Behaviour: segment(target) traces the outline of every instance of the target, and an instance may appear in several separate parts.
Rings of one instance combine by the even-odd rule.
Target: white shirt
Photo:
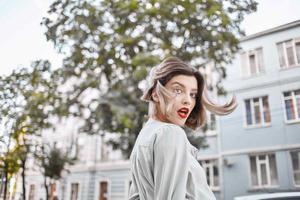
[[[197,149],[190,144],[184,131],[180,126],[155,120],[150,118],[143,127],[138,136],[130,157],[131,167],[131,174],[132,182],[129,194],[129,200],[211,200],[215,200],[215,197],[207,183],[204,170],[195,158]]]

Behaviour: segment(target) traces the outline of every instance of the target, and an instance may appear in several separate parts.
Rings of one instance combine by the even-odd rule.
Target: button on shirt
[[[131,178],[132,182],[129,193],[129,200],[211,200],[215,200],[215,197],[207,183],[205,173],[203,169],[196,159],[196,155],[197,149],[190,144],[184,131],[180,126],[155,120],[150,118],[143,127],[138,136],[130,157],[131,169]]]

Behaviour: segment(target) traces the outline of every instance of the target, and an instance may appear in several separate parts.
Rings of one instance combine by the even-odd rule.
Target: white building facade
[[[219,141],[220,199],[232,199],[237,196],[261,193],[292,192],[300,190],[300,21],[296,21],[263,32],[245,37],[241,41],[242,51],[237,55],[232,64],[227,67],[228,78],[225,82],[225,88],[231,94],[235,94],[239,105],[235,111],[230,115],[219,119]]]

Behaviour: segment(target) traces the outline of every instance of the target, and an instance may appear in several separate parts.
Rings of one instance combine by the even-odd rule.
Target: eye
[[[182,92],[182,90],[177,88],[172,91],[177,94],[181,94]]]
[[[197,95],[197,93],[191,93],[190,96],[195,99],[196,99]]]

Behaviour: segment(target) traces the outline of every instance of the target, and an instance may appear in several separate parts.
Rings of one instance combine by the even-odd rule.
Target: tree
[[[12,161],[17,162],[19,167],[22,169],[23,191],[23,200],[26,196],[25,180],[26,162],[29,154],[33,152],[31,147],[35,144],[35,139],[39,137],[42,130],[49,128],[51,124],[48,119],[55,113],[60,113],[58,93],[56,89],[57,87],[55,80],[52,76],[50,68],[50,63],[47,61],[37,61],[32,63],[32,65],[30,69],[25,68],[18,70],[7,76],[0,77],[0,121],[3,133],[3,145],[7,145],[7,149],[6,154],[3,155],[3,160],[9,161],[9,154],[12,150],[14,153],[14,158]],[[6,164],[2,168],[4,171],[8,169]]]
[[[111,141],[113,147],[121,149],[128,158],[147,111],[146,105],[138,100],[142,93],[141,89],[145,83],[144,79],[151,66],[155,65],[163,58],[170,55],[179,57],[197,67],[208,61],[212,61],[216,64],[214,69],[219,75],[219,79],[215,86],[221,95],[225,92],[221,83],[226,76],[225,65],[231,62],[232,57],[238,50],[238,37],[244,33],[239,26],[245,15],[256,10],[256,3],[252,0],[229,0],[225,1],[215,0],[174,1],[158,0],[128,0],[120,1],[100,0],[96,1],[86,0],[73,1],[69,0],[57,0],[50,6],[49,16],[44,18],[42,23],[47,29],[46,33],[47,39],[53,42],[60,52],[65,52],[64,65],[60,72],[61,84],[70,86],[65,97],[65,107],[69,115],[74,115],[83,118],[86,122],[81,131],[92,134],[96,134],[104,130],[120,134],[120,140]]]
[[[0,141],[4,143],[0,145],[3,147],[1,148],[5,147],[3,152],[1,152],[0,159],[0,163],[1,173],[3,173],[2,182],[4,188],[3,189],[3,199],[6,200],[7,196],[7,191],[9,182],[13,175],[17,173],[20,168],[20,164],[19,164],[17,159],[16,158],[18,155],[18,151],[14,148],[10,147],[12,146],[11,137],[7,137],[8,141],[6,142]],[[2,193],[2,189],[1,187],[1,191]]]
[[[1,111],[0,120],[2,129],[1,130],[1,151],[1,169],[4,174],[4,199],[6,199],[7,193],[7,186],[9,182],[11,176],[18,172],[20,168],[19,157],[20,149],[16,143],[16,138],[18,138],[18,135],[22,134],[22,129],[17,128],[21,123],[19,124],[22,114],[25,103],[23,102],[24,98],[20,94],[20,86],[23,80],[21,73],[17,75],[14,73],[10,78],[6,77],[0,77],[0,113]]]
[[[70,156],[69,152],[68,151],[64,152],[64,151],[56,147],[55,145],[53,146],[44,143],[40,146],[37,146],[37,151],[35,152],[35,156],[37,159],[38,163],[37,163],[40,167],[40,169],[44,177],[44,185],[46,193],[46,200],[50,199],[49,198],[49,187],[52,180],[57,180],[61,179],[62,175],[62,173],[65,169],[67,164],[73,164],[76,159],[76,158]]]

